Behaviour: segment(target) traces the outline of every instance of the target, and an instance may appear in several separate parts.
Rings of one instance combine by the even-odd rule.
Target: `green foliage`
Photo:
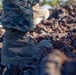
[[[54,0],[46,1],[48,0],[43,0],[43,3],[51,5],[55,7],[58,5],[62,4],[60,3],[64,4],[67,3],[62,0]],[[76,2],[76,0],[68,0],[67,4],[68,3]]]
[[[71,3],[76,1],[75,0],[70,0],[67,2]]]
[[[50,4],[54,6],[57,6],[59,2],[59,0],[52,0],[52,2]]]
[[[0,1],[0,8],[2,8],[2,3]]]
[[[43,0],[44,3],[51,5],[55,7],[58,5],[60,1],[58,0],[53,0],[49,2],[50,1]]]

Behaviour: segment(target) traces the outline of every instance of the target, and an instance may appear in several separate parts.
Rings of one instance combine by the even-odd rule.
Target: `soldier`
[[[31,35],[29,33],[31,30],[32,32],[34,28],[33,27],[33,14],[32,5],[34,5],[38,2],[40,1],[38,0],[34,0],[36,1],[30,0],[26,1],[28,0],[3,0],[2,5],[3,3],[3,8],[2,19],[2,23],[1,21],[3,28],[4,26],[5,31],[3,44],[2,48],[1,63],[3,65],[7,67],[7,71],[7,75],[10,75],[9,70],[9,66],[12,64],[19,64],[23,66],[27,65],[25,64],[31,65],[29,64],[33,64],[34,60],[33,56],[37,54],[36,53],[40,50],[39,45],[36,46],[32,38],[31,39]],[[39,44],[45,44],[43,43],[48,41],[46,41],[43,42]],[[6,73],[1,74],[3,75]],[[4,69],[5,71],[6,69],[6,68]]]
[[[2,18],[2,22],[1,22],[3,27],[5,28],[4,40],[3,43],[2,51],[1,60],[1,64],[7,67],[11,64],[15,64],[18,63],[22,65],[28,64],[32,64],[34,60],[33,61],[33,57],[32,59],[33,55],[35,55],[37,51],[37,49],[35,49],[35,45],[34,42],[30,36],[28,32],[29,32],[33,30],[33,20],[32,22],[33,16],[32,6],[33,4],[33,0],[30,1],[30,0],[29,1],[25,0],[3,0],[2,5],[3,3],[3,9]]]

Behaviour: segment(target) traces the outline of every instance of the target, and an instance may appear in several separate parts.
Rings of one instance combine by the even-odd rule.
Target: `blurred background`
[[[76,0],[40,0],[41,4],[47,4],[51,5],[55,7],[58,5],[61,5],[65,3],[70,3],[76,1]],[[0,8],[2,8],[2,0],[0,0]]]

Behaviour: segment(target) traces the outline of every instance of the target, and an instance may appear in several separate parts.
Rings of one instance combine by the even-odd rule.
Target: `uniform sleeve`
[[[3,10],[2,19],[2,23],[3,27],[12,28],[22,31],[25,31],[30,29],[31,26],[32,28],[33,22],[32,23],[33,15],[32,7],[30,7],[28,8],[22,5],[23,1],[22,3],[18,0],[3,0],[2,5],[3,3]]]

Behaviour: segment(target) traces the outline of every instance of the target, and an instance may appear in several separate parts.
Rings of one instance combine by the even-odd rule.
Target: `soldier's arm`
[[[17,0],[18,1],[14,0],[3,0],[2,5],[3,3],[3,9],[6,10],[18,10],[19,5],[18,7],[18,5],[19,1]]]
[[[22,5],[23,1],[22,3],[18,0],[3,0],[2,4],[3,2],[3,10],[6,11],[19,12],[21,12],[21,14],[30,14],[31,12],[27,7]]]
[[[18,30],[24,31],[24,32],[28,30],[28,31],[32,29],[31,28],[33,25],[32,21],[33,17],[32,13],[33,15],[32,7],[30,7],[28,8],[22,5],[23,1],[24,0],[19,1],[21,0],[3,0],[2,5],[3,3],[3,9],[2,18],[2,22],[1,22],[4,28],[5,27],[9,28],[13,28],[17,29],[18,28]],[[19,27],[21,26],[22,24],[22,28]],[[21,3],[21,1],[22,1],[22,2]],[[22,29],[23,28],[25,29]],[[18,26],[18,27],[17,27],[17,26]]]

